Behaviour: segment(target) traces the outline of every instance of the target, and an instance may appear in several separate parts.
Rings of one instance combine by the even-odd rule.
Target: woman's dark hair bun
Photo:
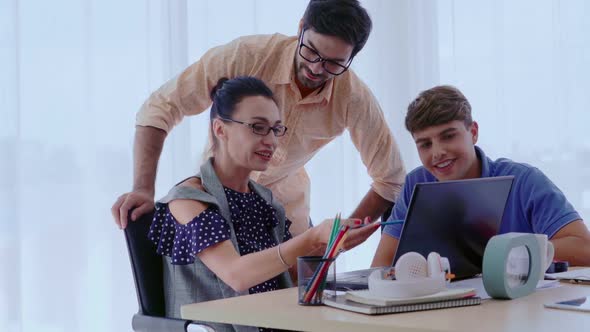
[[[210,94],[210,97],[213,102],[214,102],[217,91],[221,89],[224,83],[229,80],[227,77],[223,77],[221,78],[220,78],[215,86],[212,90]]]

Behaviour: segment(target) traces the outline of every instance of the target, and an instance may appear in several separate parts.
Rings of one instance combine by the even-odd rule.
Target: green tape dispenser
[[[528,295],[534,292],[540,277],[541,267],[542,262],[540,252],[540,247],[535,234],[521,233],[507,233],[492,237],[487,244],[484,252],[483,263],[483,283],[486,291],[492,298],[507,299],[512,299]]]

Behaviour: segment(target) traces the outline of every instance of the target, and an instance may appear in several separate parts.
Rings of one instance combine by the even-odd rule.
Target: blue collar
[[[481,161],[481,169],[482,167],[481,173],[481,177],[492,177],[491,161],[485,154],[482,149],[477,146],[474,146],[476,153],[477,158]]]

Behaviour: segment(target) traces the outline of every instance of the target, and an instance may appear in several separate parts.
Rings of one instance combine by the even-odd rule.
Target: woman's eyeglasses
[[[288,128],[282,125],[269,126],[268,124],[262,123],[248,123],[228,118],[220,118],[220,120],[233,122],[245,125],[251,128],[254,134],[262,136],[267,136],[272,130],[275,137],[279,137],[284,136]]]

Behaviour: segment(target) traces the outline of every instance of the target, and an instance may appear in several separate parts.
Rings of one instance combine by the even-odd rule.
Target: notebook
[[[590,283],[590,268],[584,268],[580,269],[573,269],[565,272],[555,273],[546,273],[546,277],[551,279],[564,280],[569,281],[573,283],[582,283],[586,284]]]
[[[514,177],[510,176],[492,177],[416,184],[410,202],[393,265],[402,254],[412,251],[418,252],[426,257],[433,250],[449,260],[452,272],[458,280],[472,277],[481,272],[483,253],[489,239],[498,233],[504,210]],[[373,269],[367,269],[336,274],[337,289],[368,289],[368,276]]]
[[[473,297],[477,296],[475,288],[453,288],[451,289],[446,289],[437,293],[423,296],[408,298],[389,298],[375,295],[368,290],[359,290],[346,292],[345,297],[347,299],[355,302],[378,306],[391,306],[407,304],[414,304],[449,300]]]
[[[349,311],[370,315],[388,314],[430,310],[448,308],[467,306],[477,305],[481,304],[481,299],[477,297],[464,298],[441,301],[433,302],[406,304],[388,306],[378,306],[356,302],[346,299],[346,295],[338,295],[334,297],[326,297],[324,300],[324,304],[332,307]]]

